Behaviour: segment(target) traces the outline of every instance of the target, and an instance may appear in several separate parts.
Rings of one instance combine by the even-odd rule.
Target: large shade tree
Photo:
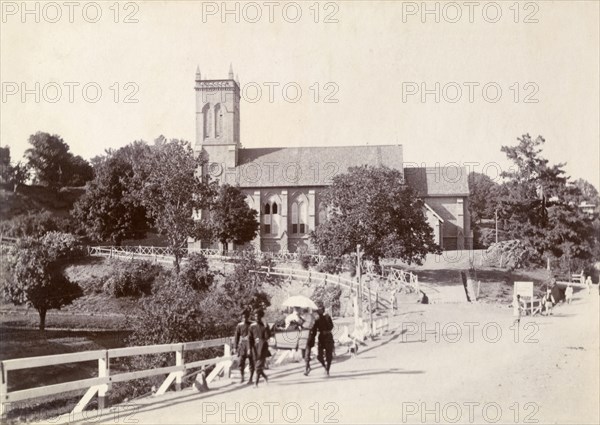
[[[68,145],[60,136],[38,131],[36,134],[30,136],[29,142],[32,146],[25,153],[30,169],[34,172],[35,178],[38,183],[54,189],[58,189],[65,186],[83,186],[85,183],[93,178],[93,170],[89,163],[79,156],[76,156],[71,153]]]
[[[188,238],[201,239],[211,239],[210,228],[206,221],[198,218],[198,213],[203,210],[208,209],[215,194],[215,185],[208,182],[203,178],[200,170],[203,163],[202,157],[194,155],[188,142],[175,139],[170,141],[160,138],[152,148],[150,154],[144,157],[136,166],[134,183],[139,201],[146,211],[148,216],[153,220],[155,229],[167,239],[170,248],[174,256],[174,263],[177,273],[188,242]]]
[[[209,218],[211,230],[213,239],[221,243],[225,252],[228,242],[233,242],[241,245],[251,241],[255,238],[259,228],[259,223],[257,219],[258,212],[249,207],[245,200],[244,194],[236,187],[224,184],[219,188],[215,198],[211,204]]]
[[[433,230],[426,221],[423,201],[417,197],[415,191],[406,185],[401,171],[384,167],[363,166],[350,168],[347,173],[335,176],[332,184],[324,193],[324,200],[329,212],[327,221],[320,224],[312,234],[312,239],[323,254],[334,258],[353,253],[359,243],[364,251],[364,258],[378,263],[381,258],[397,258],[409,263],[421,264],[427,254],[439,252],[440,248],[434,241]]]
[[[144,171],[135,165],[142,162],[151,152],[150,148],[145,142],[135,142],[115,151],[107,151],[106,156],[95,158],[95,177],[86,187],[86,192],[76,203],[71,213],[85,233],[94,241],[109,241],[118,246],[124,239],[135,239],[144,237],[151,224],[146,215],[146,210],[138,198],[138,188],[135,184],[143,181],[144,176],[135,177],[135,171],[139,172]]]
[[[499,216],[503,223],[506,239],[520,241],[524,250],[522,265],[542,265],[547,258],[559,258],[563,257],[585,259],[590,257],[594,241],[593,218],[584,213],[578,206],[578,198],[582,193],[577,186],[568,184],[569,180],[563,168],[565,164],[551,164],[542,155],[542,150],[545,140],[540,135],[534,140],[527,134],[518,139],[519,143],[515,146],[503,146],[502,151],[514,165],[501,175],[505,178],[499,201]]]

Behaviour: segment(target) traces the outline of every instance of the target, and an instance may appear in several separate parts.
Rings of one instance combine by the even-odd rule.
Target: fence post
[[[184,361],[183,354],[183,344],[181,344],[179,349],[176,350],[176,366],[182,366]],[[175,380],[175,391],[181,391],[182,386],[182,382],[183,372],[177,372],[177,374]]]
[[[109,259],[110,257],[112,260],[113,256],[113,248],[111,245],[110,250],[110,255]]]
[[[229,360],[225,362],[224,373],[223,371],[225,379],[230,377],[230,366],[231,362]],[[231,346],[229,343],[225,343],[224,346],[224,356],[226,357],[230,357],[231,355]]]
[[[2,363],[0,363],[1,373],[0,393],[3,399],[7,393],[7,372]],[[6,419],[8,412],[10,408],[10,403],[6,403],[0,400],[0,406],[1,412],[0,417],[4,420]]]
[[[98,378],[109,378],[110,372],[108,350],[105,350],[104,357],[98,358]],[[98,411],[101,411],[107,407],[108,407],[106,396],[108,389],[108,384],[103,384],[99,386],[98,393]]]

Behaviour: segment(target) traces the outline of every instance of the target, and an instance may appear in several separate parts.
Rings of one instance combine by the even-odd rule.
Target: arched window
[[[279,231],[279,224],[278,205],[276,201],[270,198],[263,206],[263,222],[264,234],[270,234],[277,235]]]
[[[203,107],[202,111],[203,117],[203,137],[204,139],[209,138],[212,131],[212,110],[209,103],[208,103]]]
[[[292,232],[290,233],[294,234],[298,233],[298,205],[295,201],[292,205],[291,210],[292,228]]]
[[[292,203],[291,210],[291,214],[292,234],[303,234],[308,233],[308,201],[305,195],[301,195]]]
[[[223,113],[220,104],[216,104],[214,109],[215,129],[215,137],[217,138],[221,136],[222,135],[222,131]]]

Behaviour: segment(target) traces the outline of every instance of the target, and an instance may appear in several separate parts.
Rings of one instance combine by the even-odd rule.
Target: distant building
[[[598,207],[594,204],[589,203],[585,201],[579,205],[579,208],[585,213],[592,215],[596,212],[596,207]]]
[[[465,249],[471,247],[471,235],[468,205],[468,177],[466,169],[461,167],[433,168],[404,168],[402,145],[326,146],[310,147],[242,148],[240,141],[240,88],[230,68],[229,78],[220,80],[202,80],[199,69],[196,74],[196,140],[193,151],[204,156],[208,161],[204,171],[220,182],[239,186],[246,195],[248,204],[260,214],[260,234],[251,244],[257,249],[276,252],[283,251],[295,252],[300,249],[312,250],[309,234],[328,217],[321,194],[331,183],[336,174],[346,172],[349,167],[362,165],[385,166],[403,171],[407,184],[415,188],[425,203],[424,213],[434,231],[435,239],[444,249]],[[190,241],[189,249],[214,247],[202,241]]]

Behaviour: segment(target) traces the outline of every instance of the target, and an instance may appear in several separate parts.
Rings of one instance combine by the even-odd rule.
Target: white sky
[[[403,144],[405,161],[430,165],[475,162],[479,172],[488,161],[507,167],[500,146],[516,144],[516,137],[526,133],[547,138],[544,154],[551,162],[567,162],[567,172],[574,178],[583,177],[599,187],[600,96],[599,79],[599,1],[520,2],[517,23],[514,2],[476,2],[471,23],[466,3],[428,2],[428,8],[440,7],[440,18],[423,14],[422,2],[388,2],[345,1],[316,4],[320,12],[315,24],[314,2],[297,2],[303,16],[294,24],[294,4],[281,12],[288,2],[275,2],[272,24],[266,2],[257,1],[263,15],[258,23],[244,22],[244,16],[253,20],[257,8],[240,3],[240,23],[234,15],[221,16],[222,2],[133,2],[120,4],[119,23],[115,23],[114,2],[96,2],[103,14],[97,23],[86,22],[95,18],[94,3],[77,1],[71,24],[68,6],[61,0],[49,6],[42,2],[27,2],[29,9],[39,8],[39,24],[34,13],[23,15],[22,2],[2,2],[0,77],[2,84],[0,144],[10,146],[13,158],[17,160],[28,146],[27,137],[39,130],[59,134],[70,146],[73,153],[89,158],[139,139],[151,141],[159,135],[194,141],[194,75],[197,64],[211,78],[226,78],[230,62],[240,78],[247,99],[257,95],[248,83],[262,85],[262,97],[257,102],[241,101],[241,136],[244,147],[386,144]],[[432,93],[422,102],[420,94],[402,98],[411,82],[434,90],[436,82],[447,89],[437,104]],[[286,102],[281,87],[289,82],[298,84],[303,93],[297,103]],[[103,90],[98,103],[85,100],[81,86],[93,82]],[[481,88],[490,82],[503,90],[498,102],[485,101]],[[324,103],[328,81],[337,85],[336,103]],[[35,91],[35,82],[39,83],[39,103],[32,93],[21,99],[22,87]],[[268,82],[278,83],[272,104],[268,97]],[[463,88],[461,100],[451,104],[456,84]],[[139,103],[124,103],[124,96],[138,86],[139,90],[131,97]],[[477,83],[472,104],[468,98],[468,82]],[[55,103],[48,102],[56,97],[54,82],[62,88],[61,98]],[[67,83],[78,83],[71,103]],[[536,89],[537,104],[523,102]],[[497,23],[486,22],[495,18],[497,4],[502,14]],[[122,23],[129,13],[138,23]],[[118,102],[114,102],[115,82],[120,89]],[[203,10],[219,9],[216,15],[203,15]],[[315,82],[320,86],[320,96],[315,103]],[[56,24],[51,22],[59,9],[62,15]],[[528,14],[538,23],[523,23]],[[458,10],[463,14],[457,23],[452,23]],[[518,103],[514,100],[516,86],[520,87]],[[338,23],[323,23],[327,15]],[[488,175],[495,177],[495,168],[488,168]],[[496,92],[491,86],[487,94],[492,98]]]

